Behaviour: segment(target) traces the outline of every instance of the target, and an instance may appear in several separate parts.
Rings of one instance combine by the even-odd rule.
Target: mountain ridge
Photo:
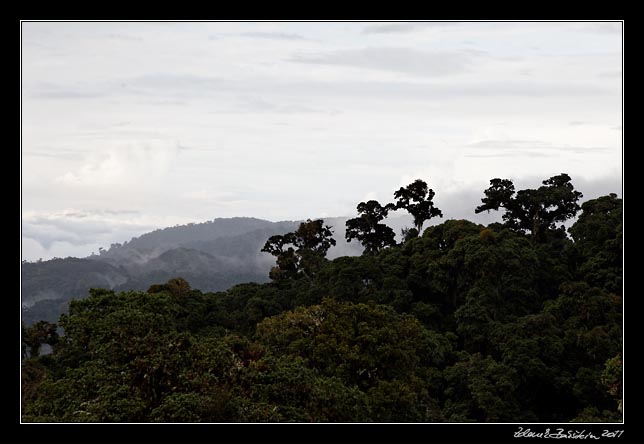
[[[53,322],[65,311],[70,300],[87,297],[90,288],[104,288],[117,291],[137,290],[145,291],[150,285],[180,276],[189,281],[192,285],[205,291],[222,291],[242,282],[267,282],[269,269],[275,264],[275,257],[260,251],[269,236],[294,231],[302,220],[292,221],[286,220],[274,222],[252,217],[234,217],[230,218],[216,218],[210,221],[160,228],[133,238],[126,242],[113,244],[107,249],[101,249],[100,253],[81,258],[68,257],[35,262],[23,262],[21,269],[21,303],[23,319],[27,325],[42,320]],[[332,226],[337,245],[329,250],[328,258],[361,255],[363,247],[357,242],[347,242],[344,237],[346,217],[324,217],[325,224]],[[398,233],[403,225],[410,225],[410,218],[403,216],[394,216],[387,221]]]

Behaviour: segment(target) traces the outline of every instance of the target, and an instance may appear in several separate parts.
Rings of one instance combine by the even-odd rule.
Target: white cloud
[[[364,195],[364,196],[361,201],[362,202],[366,202],[370,200],[378,200],[378,194],[375,192],[371,191]]]
[[[169,169],[178,155],[179,148],[176,144],[163,142],[155,142],[111,147],[103,153],[97,153],[76,171],[69,171],[55,179],[56,182],[66,185],[77,186],[113,186],[118,188],[132,184],[156,184]]]
[[[305,38],[298,34],[293,33],[277,32],[248,32],[240,34],[246,37],[270,39],[285,40],[304,40]]]
[[[312,54],[300,53],[288,60],[294,62],[303,63],[336,65],[399,72],[416,75],[432,77],[439,76],[456,75],[470,70],[478,54],[464,51],[457,52],[420,51],[415,49],[395,47],[366,47],[368,48],[340,50],[326,53]]]
[[[112,243],[124,241],[159,227],[155,222],[154,218],[141,214],[135,210],[114,210],[96,209],[92,210],[72,208],[68,208],[55,212],[40,212],[28,211],[22,214],[23,258],[29,260],[44,259],[55,257],[79,256],[83,257],[98,251],[98,247],[108,248]],[[166,221],[159,220],[161,225]]]
[[[123,241],[139,229],[232,216],[252,216],[269,219],[303,219],[320,215],[354,215],[356,204],[370,195],[386,200],[396,189],[419,177],[427,181],[445,208],[459,214],[478,203],[480,193],[492,177],[548,177],[563,171],[613,192],[614,182],[600,180],[610,174],[621,182],[621,63],[621,24],[547,23],[299,23],[295,22],[219,23],[37,23],[22,24],[22,119],[23,229],[29,254],[58,254]],[[110,215],[95,210],[135,209],[137,214]],[[65,213],[65,208],[72,208],[84,218]]]
[[[364,28],[362,32],[366,34],[380,34],[401,33],[405,33],[421,29],[427,26],[427,24],[421,23],[388,23],[386,24],[370,25]]]

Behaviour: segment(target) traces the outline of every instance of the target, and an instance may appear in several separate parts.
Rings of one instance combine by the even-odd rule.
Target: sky
[[[21,27],[21,111],[22,251],[24,260],[87,255],[154,229],[223,217],[247,216],[276,221],[354,215],[357,202],[373,199],[389,203],[395,190],[421,177],[436,193],[434,201],[446,217],[488,221],[499,215],[473,215],[492,177],[511,178],[518,189],[539,186],[542,180],[566,171],[586,200],[613,192],[622,195],[622,22],[22,22]]]

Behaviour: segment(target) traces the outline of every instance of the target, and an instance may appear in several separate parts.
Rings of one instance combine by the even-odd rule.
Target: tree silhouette
[[[583,280],[596,286],[601,287],[618,294],[622,293],[623,245],[623,218],[622,199],[618,198],[616,194],[612,193],[610,195],[587,201],[582,204],[582,212],[576,222],[570,227],[569,231],[574,241],[574,248],[578,255],[578,266],[577,271]]]
[[[515,192],[514,185],[511,180],[497,178],[490,180],[490,187],[484,191],[486,197],[482,198],[483,205],[478,206],[475,210],[477,214],[483,211],[498,210],[502,207],[506,210],[502,217],[508,227],[520,231],[530,231],[533,242],[543,241],[547,231],[557,229],[556,223],[565,221],[575,216],[580,207],[577,203],[582,193],[575,191],[570,178],[567,174],[563,173],[543,181],[543,185],[537,189],[526,189]]]
[[[407,227],[401,229],[401,233],[402,243],[404,243],[414,238],[418,237],[419,233],[417,229],[412,227],[412,228]]]
[[[395,238],[395,232],[388,226],[379,222],[387,217],[389,211],[394,209],[394,204],[388,204],[382,207],[376,200],[371,200],[367,202],[362,202],[358,204],[357,209],[359,217],[351,219],[346,222],[346,240],[350,242],[352,239],[356,239],[362,243],[365,248],[364,254],[374,254],[386,247],[396,245]]]
[[[295,232],[271,236],[267,241],[261,251],[269,253],[277,258],[276,267],[272,268],[269,276],[275,281],[293,278],[302,275],[310,278],[321,265],[329,248],[337,243],[332,236],[331,226],[325,226],[323,220],[308,220],[300,224]]]
[[[441,210],[434,206],[433,199],[435,192],[431,189],[429,189],[427,183],[420,179],[417,179],[406,187],[402,187],[394,193],[394,198],[398,200],[395,205],[395,209],[405,209],[412,215],[417,235],[422,233],[422,227],[425,221],[437,216],[443,217]],[[408,232],[407,235],[414,234]]]

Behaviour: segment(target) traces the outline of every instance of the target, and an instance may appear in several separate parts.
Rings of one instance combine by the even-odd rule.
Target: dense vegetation
[[[434,193],[420,182],[395,192],[401,206],[413,208],[414,226],[406,231],[403,243],[393,245],[390,232],[377,226],[393,204],[360,203],[358,218],[347,221],[347,236],[362,242],[366,253],[357,257],[323,258],[330,245],[330,233],[321,221],[306,221],[296,231],[269,238],[263,249],[278,258],[268,284],[242,284],[220,293],[201,293],[180,277],[149,288],[147,292],[121,292],[93,289],[88,299],[71,301],[69,313],[61,316],[57,326],[43,321],[23,330],[23,421],[235,422],[244,421],[419,422],[518,422],[621,421],[622,374],[622,201],[613,194],[583,203],[581,215],[567,233],[558,224],[577,213],[579,193],[573,190],[569,177],[562,175],[546,180],[540,189],[515,191],[510,181],[493,180],[478,211],[505,209],[504,222],[483,226],[464,220],[449,220],[421,231],[424,220],[441,215],[431,202]],[[54,353],[39,355],[42,344],[51,344]]]
[[[145,290],[152,284],[166,281],[180,275],[194,286],[204,291],[223,291],[236,284],[248,282],[269,282],[268,271],[270,267],[270,258],[259,251],[268,237],[298,227],[296,222],[272,222],[249,218],[218,219],[205,223],[172,227],[147,233],[122,244],[114,244],[108,249],[100,249],[99,253],[85,258],[58,258],[46,261],[26,262],[21,266],[23,319],[28,326],[42,320],[56,322],[61,314],[66,312],[70,300],[87,297],[90,288],[108,288],[116,291]]]
[[[260,251],[267,238],[296,229],[300,223],[295,221],[272,222],[248,217],[219,218],[203,223],[181,225],[153,231],[134,238],[128,242],[112,244],[109,249],[99,249],[99,253],[81,259],[71,257],[32,262],[23,261],[21,268],[21,288],[22,318],[28,326],[42,320],[55,323],[61,314],[66,313],[70,300],[86,298],[91,288],[103,288],[112,289],[116,292],[133,290],[144,291],[154,284],[180,276],[189,281],[193,287],[209,292],[224,291],[237,284],[252,282],[263,283],[268,282],[272,260],[271,255]],[[327,253],[328,258],[359,255],[363,249],[358,245],[344,241],[344,227],[346,218],[328,218],[325,223],[332,225],[337,243]],[[391,227],[401,227],[409,218],[404,216],[387,221]]]

